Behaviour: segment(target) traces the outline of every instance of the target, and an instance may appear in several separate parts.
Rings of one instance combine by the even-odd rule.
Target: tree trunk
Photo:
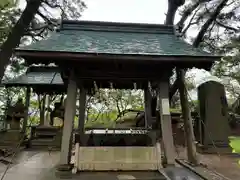
[[[26,29],[29,25],[33,19],[38,10],[40,6],[42,1],[40,0],[29,0],[25,9],[22,14],[20,18],[15,25],[12,30],[9,34],[7,39],[3,44],[1,47],[0,56],[0,81],[3,78],[5,69],[8,64],[14,50],[20,43],[21,38],[24,34]]]
[[[165,22],[166,25],[172,25],[174,24],[174,20],[176,12],[178,8],[179,7],[185,3],[185,0],[168,0],[168,9]],[[175,81],[174,83],[170,88],[169,100],[171,101],[172,96],[176,93],[177,89],[177,84],[175,84]]]
[[[192,122],[187,95],[187,91],[185,85],[184,77],[186,73],[186,71],[182,69],[178,70],[176,70],[177,74],[177,78],[173,84],[170,88],[170,98],[169,96],[170,100],[177,90],[179,87],[181,105],[184,121],[185,136],[187,143],[187,147],[188,159],[191,163],[196,164],[198,163],[196,153],[195,141]],[[228,0],[222,0],[219,4],[215,10],[210,16],[210,17],[205,23],[200,30],[193,44],[193,47],[197,48],[202,41],[204,36],[204,35],[209,27],[217,17],[226,4]],[[189,14],[185,14],[186,17],[183,16],[179,23],[182,25],[188,15]],[[197,8],[197,4],[192,8]]]
[[[25,103],[25,114],[23,123],[22,132],[26,133],[26,127],[27,129],[29,114],[28,116],[30,103],[31,92],[31,88],[29,87],[26,88]]]
[[[185,0],[168,0],[168,9],[165,22],[166,25],[173,25],[174,23],[175,16],[177,9],[185,3]],[[174,88],[170,87],[169,101],[171,101],[172,96],[176,93],[177,89],[177,87],[175,84]],[[152,99],[153,105],[153,106],[151,107],[153,112],[154,111],[156,110],[157,102],[157,97],[153,97]]]
[[[204,35],[209,27],[217,17],[218,15],[224,7],[226,4],[228,0],[222,0],[218,6],[217,6],[216,10],[212,13],[210,17],[205,23],[202,27],[197,36],[195,40],[194,39],[193,47],[197,48],[199,46],[203,39]],[[177,89],[176,86],[177,88],[176,84],[177,86],[177,81],[176,79],[172,86],[171,84],[170,91],[170,95],[169,99],[171,100],[172,96],[176,93]],[[183,23],[185,17],[183,18],[179,21],[179,23]],[[187,72],[182,72],[185,73]],[[195,6],[194,7],[195,9]]]
[[[173,25],[174,23],[175,16],[177,9],[185,3],[185,0],[168,0],[168,10],[167,12],[165,24],[168,25]]]
[[[182,109],[182,113],[184,121],[184,128],[186,143],[187,147],[187,151],[188,161],[194,164],[196,164],[198,163],[196,150],[194,133],[193,132],[193,126],[190,109],[189,107],[187,90],[185,86],[185,84],[184,75],[185,71],[181,69],[177,69],[177,79],[179,87],[180,97],[181,105]]]

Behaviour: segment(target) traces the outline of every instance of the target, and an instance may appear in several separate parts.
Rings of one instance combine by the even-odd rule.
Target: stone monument
[[[196,137],[198,142],[197,147],[198,152],[214,153],[219,152],[225,153],[231,152],[229,145],[228,138],[230,134],[230,127],[228,121],[228,112],[227,110],[228,106],[226,98],[226,95],[224,87],[221,83],[214,81],[209,81],[202,84],[198,87],[198,97],[199,103],[200,119],[196,123],[197,130],[195,131],[198,135]]]

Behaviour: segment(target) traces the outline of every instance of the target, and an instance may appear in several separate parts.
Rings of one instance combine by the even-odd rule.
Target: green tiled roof
[[[193,47],[177,37],[174,33],[174,26],[143,24],[112,23],[104,22],[67,21],[63,21],[62,25],[59,31],[53,33],[46,39],[32,44],[28,46],[18,48],[17,51],[22,50],[47,51],[52,51],[86,53],[92,53],[99,54],[101,53],[127,55],[135,54],[170,56],[168,55],[183,56],[210,56],[212,55],[199,49],[193,48]]]
[[[30,67],[26,73],[14,79],[6,81],[3,81],[2,84],[8,86],[29,86],[44,85],[48,86],[55,85],[64,85],[61,75],[57,69],[58,68],[50,67]]]

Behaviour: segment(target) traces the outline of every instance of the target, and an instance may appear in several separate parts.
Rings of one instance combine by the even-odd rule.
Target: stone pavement
[[[19,180],[42,180],[46,175],[52,171],[58,162],[59,157],[59,153],[57,152],[51,152],[49,155],[49,152],[38,152],[38,153],[34,155],[26,160],[13,166],[9,168],[4,178],[4,180],[14,180],[12,179]],[[3,174],[3,168],[1,168],[1,174],[1,178]],[[6,169],[6,164],[5,167]]]
[[[51,152],[49,155],[49,152],[38,152],[32,156],[13,166],[9,168],[3,180],[52,180],[67,179],[80,180],[78,179],[85,180],[115,180],[140,179],[147,180],[151,179],[158,180],[166,180],[160,173],[156,172],[93,172],[82,172],[73,176],[70,171],[69,173],[63,172],[57,172],[55,167],[58,163],[59,159],[59,152]],[[1,164],[1,176],[3,175],[4,170],[7,166]]]
[[[167,180],[164,176],[158,172],[147,171],[119,172],[82,172],[75,175],[71,174],[71,172],[56,172],[56,166],[59,161],[59,152],[51,152],[49,155],[49,152],[22,152],[22,160],[20,156],[15,159],[16,163],[9,168],[3,180],[61,180],[65,180],[69,179],[76,180],[127,180],[131,179],[152,180]],[[190,180],[201,180],[193,174],[194,173],[189,172],[185,169],[179,168],[175,168],[173,169],[165,169],[166,175],[167,173],[172,180],[178,180],[186,177]],[[6,165],[0,163],[0,180],[6,166]]]
[[[27,160],[31,157],[37,154],[38,153],[40,152],[34,151],[23,151],[21,152],[20,152],[16,155],[11,164],[11,167],[13,167],[13,166],[23,162]],[[6,167],[6,164],[10,162],[11,161],[11,157],[6,158],[0,157],[0,174],[5,171]]]

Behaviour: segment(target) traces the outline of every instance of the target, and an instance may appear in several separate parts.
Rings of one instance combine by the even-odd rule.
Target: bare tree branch
[[[210,0],[199,0],[195,2],[196,3],[192,5],[187,8],[182,15],[180,20],[179,21],[176,25],[180,27],[183,27],[184,25],[184,23],[191,14],[196,9],[198,8],[200,4],[205,2],[212,1]]]
[[[8,36],[7,40],[5,41],[1,47],[0,56],[0,79],[1,81],[4,74],[5,69],[9,62],[13,52],[14,48],[18,46],[21,40],[21,38],[24,34],[26,29],[34,18],[34,17],[40,6],[42,2],[41,0],[30,0],[32,1],[28,1],[27,5],[20,18],[17,22],[15,26],[13,28],[11,32]]]
[[[198,46],[202,41],[205,33],[211,24],[215,21],[217,17],[228,1],[229,0],[221,0],[221,1],[218,6],[217,6],[215,10],[210,16],[210,17],[205,23],[200,30],[194,42],[193,41],[193,45],[194,47],[198,47]]]
[[[198,11],[197,9],[192,16],[188,24],[183,31],[182,30],[181,36],[184,36],[189,28],[190,28],[191,25],[197,24],[197,22],[192,22],[194,19]]]
[[[235,28],[226,24],[224,24],[221,22],[217,20],[215,20],[216,24],[220,26],[229,30],[231,30],[237,32],[240,30],[240,29]]]

